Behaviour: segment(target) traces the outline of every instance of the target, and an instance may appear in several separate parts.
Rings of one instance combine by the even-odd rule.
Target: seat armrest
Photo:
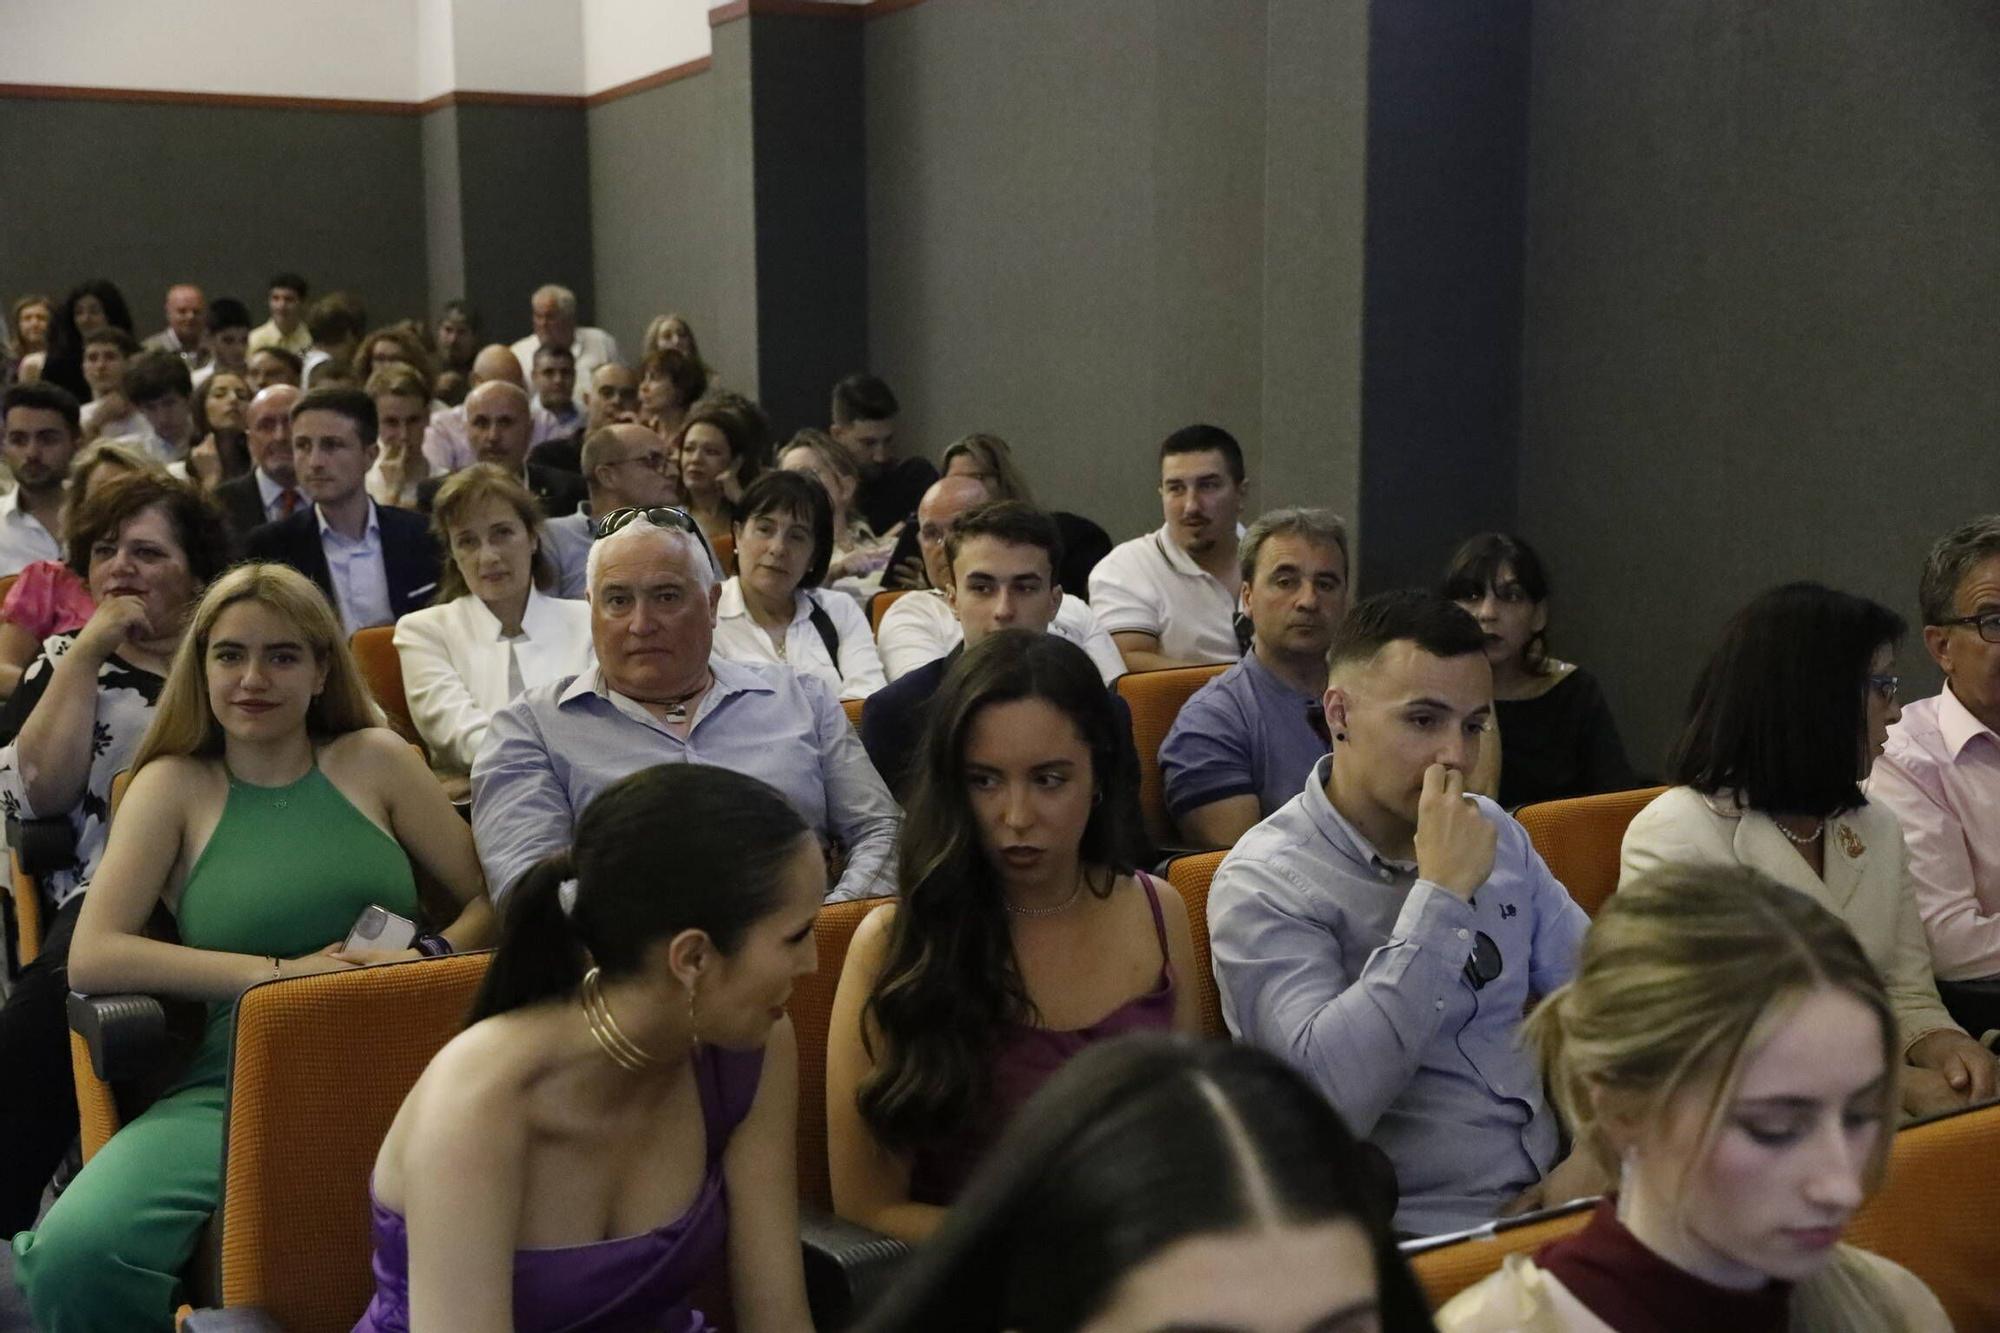
[[[905,1243],[834,1215],[809,1208],[801,1210],[800,1225],[808,1300],[815,1328],[825,1331],[846,1328],[877,1301],[895,1279],[911,1251]]]
[[[262,1307],[238,1307],[196,1309],[187,1314],[178,1325],[178,1333],[284,1333],[283,1326]]]
[[[141,994],[87,995],[71,992],[66,1003],[70,1027],[83,1038],[89,1050],[94,1073],[107,1082],[122,1082],[143,1077],[158,1067],[172,1048],[168,1038],[166,1009],[158,997]]]
[[[74,827],[65,815],[45,818],[9,819],[7,826],[7,842],[15,849],[22,871],[29,875],[38,877],[71,868],[76,861],[76,837]]]

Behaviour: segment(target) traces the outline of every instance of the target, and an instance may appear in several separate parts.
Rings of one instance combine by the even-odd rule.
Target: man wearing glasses
[[[576,818],[600,791],[636,771],[660,763],[701,763],[761,778],[786,796],[829,849],[846,860],[829,900],[893,894],[899,812],[832,693],[819,679],[783,668],[710,657],[721,577],[713,555],[691,517],[677,508],[618,509],[601,517],[587,563],[595,669],[528,690],[493,716],[488,737],[472,767],[473,827],[489,890],[498,905],[530,866],[572,844]],[[672,829],[662,829],[662,855],[671,855]]]
[[[1523,828],[1489,800],[1465,792],[1492,712],[1492,683],[1479,626],[1464,610],[1434,594],[1401,590],[1362,601],[1342,621],[1329,650],[1324,712],[1334,749],[1314,767],[1302,793],[1243,836],[1216,873],[1208,902],[1212,955],[1224,1016],[1233,1035],[1291,1060],[1329,1098],[1353,1131],[1379,1146],[1394,1164],[1401,1194],[1395,1227],[1411,1235],[1431,1235],[1477,1226],[1501,1214],[1593,1193],[1602,1185],[1578,1157],[1556,1168],[1560,1132],[1535,1062],[1519,1040],[1524,1010],[1570,978],[1588,920],[1536,854]]]
[[[584,598],[587,594],[586,562],[598,516],[629,508],[644,509],[679,504],[678,478],[670,446],[654,431],[629,420],[598,428],[584,439],[579,458],[581,475],[587,488],[587,501],[573,513],[549,520],[544,527],[559,574],[559,593],[564,598]]]
[[[1954,983],[2000,976],[2000,515],[1985,515],[1966,524],[1939,540],[1928,555],[1919,588],[1924,644],[1946,678],[1939,694],[1905,705],[1867,784],[1867,794],[1896,813],[1905,839],[1916,898],[1929,941],[1941,997],[1969,1032],[2000,1026],[2000,1005],[1979,1002]]]

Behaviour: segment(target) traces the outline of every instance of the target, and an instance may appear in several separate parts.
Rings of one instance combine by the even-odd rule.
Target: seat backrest
[[[42,929],[41,892],[39,881],[23,869],[18,855],[11,851],[7,854],[15,928],[15,967],[24,968],[39,955]]]
[[[832,1210],[827,1152],[826,1081],[826,1051],[832,1005],[850,940],[864,917],[891,899],[871,898],[828,904],[819,911],[815,924],[816,972],[796,982],[787,1007],[794,1027],[798,1053],[798,1106],[797,1127],[799,1196],[804,1203],[824,1211]]]
[[[869,600],[868,609],[872,634],[879,634],[880,625],[885,614],[889,608],[897,600],[913,589],[888,589],[875,592]]]
[[[1206,902],[1214,874],[1226,855],[1226,851],[1212,851],[1179,856],[1170,861],[1165,868],[1166,877],[1180,895],[1186,908],[1194,947],[1196,976],[1192,980],[1198,991],[1202,1030],[1208,1036],[1222,1038],[1228,1034],[1220,1009],[1218,987],[1213,973],[1206,910]]]
[[[393,626],[376,626],[356,631],[350,638],[350,645],[358,666],[371,694],[397,732],[414,744],[423,745],[408,709],[400,657],[393,643]]]
[[[1911,1126],[1896,1135],[1884,1184],[1855,1215],[1844,1237],[1850,1243],[1900,1263],[1921,1278],[1940,1299],[1958,1329],[2000,1329],[2000,1209],[2000,1174],[1993,1165],[2000,1154],[2000,1106],[1990,1105]]]
[[[265,983],[245,991],[238,1004],[229,1077],[220,1230],[221,1297],[224,1304],[261,1306],[291,1333],[349,1330],[372,1295],[369,1184],[374,1160],[397,1110],[433,1056],[461,1028],[490,959],[487,953],[468,953]]]
[[[862,699],[844,699],[840,702],[850,724],[858,730],[861,723],[863,708],[866,701]]]
[[[1618,885],[1623,835],[1633,818],[1667,788],[1655,787],[1539,803],[1523,807],[1515,813],[1540,856],[1585,912],[1594,916]]]
[[[1131,711],[1133,741],[1138,755],[1140,806],[1154,845],[1171,845],[1177,837],[1166,807],[1163,779],[1159,763],[1159,750],[1182,706],[1202,685],[1229,668],[1227,664],[1215,664],[1130,673],[1120,676],[1115,687]]]
[[[1499,1269],[1509,1254],[1530,1253],[1550,1242],[1581,1229],[1588,1221],[1595,1201],[1583,1201],[1506,1223],[1493,1233],[1429,1248],[1410,1255],[1410,1268],[1420,1284],[1433,1311]]]

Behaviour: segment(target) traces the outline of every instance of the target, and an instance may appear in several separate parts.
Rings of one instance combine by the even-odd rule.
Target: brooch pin
[[[1838,837],[1843,851],[1849,859],[1859,859],[1866,851],[1865,845],[1849,825],[1844,823],[1838,826]]]

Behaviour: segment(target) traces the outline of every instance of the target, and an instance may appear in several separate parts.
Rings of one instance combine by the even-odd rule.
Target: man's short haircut
[[[538,346],[531,361],[537,363],[545,359],[567,361],[574,368],[576,359],[572,350],[566,346],[543,344]]]
[[[192,378],[186,363],[175,353],[159,350],[147,350],[130,359],[123,372],[120,387],[125,398],[136,407],[142,407],[170,396],[192,398]]]
[[[55,412],[62,417],[72,437],[78,436],[81,428],[81,410],[78,400],[66,388],[49,381],[39,380],[19,383],[7,387],[0,397],[0,420],[14,408],[21,407]]]
[[[1177,455],[1210,452],[1222,453],[1231,479],[1239,485],[1244,481],[1245,472],[1241,448],[1236,439],[1224,429],[1210,424],[1195,424],[1178,429],[1165,438],[1159,449],[1159,457],[1162,464],[1167,458]]]
[[[546,298],[554,300],[562,314],[570,318],[576,317],[578,310],[578,304],[575,292],[558,284],[545,284],[534,292],[531,297],[531,305]]]
[[[1937,541],[1928,554],[1919,584],[1919,604],[1923,622],[1926,626],[1936,626],[1956,617],[1956,600],[1958,588],[1975,566],[2000,553],[2000,513],[1976,518],[1953,530]]]
[[[284,289],[292,291],[302,300],[309,294],[308,284],[304,278],[295,272],[281,271],[272,276],[267,283],[267,290]]]
[[[700,592],[704,597],[721,579],[721,573],[714,563],[701,538],[680,528],[663,527],[638,517],[608,536],[592,540],[586,560],[586,586],[593,600],[597,585],[597,570],[610,551],[621,545],[642,540],[655,540],[674,544],[687,554],[688,562],[694,572]]]
[[[306,313],[305,322],[313,343],[334,345],[359,340],[367,326],[366,313],[358,299],[348,293],[336,291],[327,294],[314,301]]]
[[[246,361],[257,356],[272,356],[280,360],[292,374],[295,383],[303,373],[303,359],[289,349],[272,344],[255,349],[248,354]]]
[[[964,544],[975,538],[987,537],[1009,545],[1030,546],[1041,549],[1048,558],[1052,583],[1059,585],[1063,551],[1058,527],[1051,515],[1018,501],[1002,500],[976,506],[959,515],[947,529],[944,540],[947,565],[956,577],[956,559]]]
[[[250,329],[253,323],[247,307],[242,301],[229,297],[220,297],[209,304],[206,320],[207,330],[212,334],[233,328]]]
[[[802,589],[817,588],[824,580],[830,564],[834,540],[831,500],[826,490],[816,477],[806,472],[774,470],[764,472],[745,488],[736,508],[735,524],[743,526],[766,513],[800,519],[813,531],[813,545],[806,569],[798,585]]]
[[[583,441],[579,453],[579,470],[587,482],[598,467],[609,465],[623,460],[620,452],[623,448],[614,425],[606,425],[593,432]]]
[[[831,419],[834,424],[844,426],[857,421],[877,421],[894,419],[899,413],[899,402],[884,380],[871,374],[857,373],[846,377],[836,384],[832,392]]]
[[[429,387],[420,371],[406,364],[391,363],[374,371],[366,382],[365,391],[372,400],[387,396],[414,398],[427,405],[429,401]]]
[[[1377,594],[1354,605],[1337,628],[1326,657],[1330,672],[1351,663],[1370,661],[1391,643],[1408,640],[1433,657],[1448,658],[1484,653],[1484,635],[1472,614],[1435,593],[1418,589],[1400,589]]]
[[[83,343],[85,347],[107,343],[115,345],[123,357],[130,358],[139,354],[141,345],[135,337],[127,331],[113,326],[106,326],[85,336]]]
[[[1281,536],[1297,537],[1316,545],[1333,547],[1340,551],[1344,565],[1349,557],[1346,528],[1342,518],[1329,509],[1319,508],[1287,507],[1266,512],[1251,523],[1239,548],[1240,571],[1243,584],[1247,586],[1253,583],[1262,546],[1271,538]]]
[[[672,385],[679,401],[684,406],[693,404],[707,392],[709,385],[708,370],[697,360],[674,348],[660,348],[646,355],[642,362],[640,374],[641,378],[664,379]]]
[[[313,411],[331,412],[345,417],[356,426],[363,447],[375,442],[378,436],[379,420],[373,397],[359,387],[341,386],[314,388],[303,394],[291,409],[290,418],[295,425],[302,414]]]

